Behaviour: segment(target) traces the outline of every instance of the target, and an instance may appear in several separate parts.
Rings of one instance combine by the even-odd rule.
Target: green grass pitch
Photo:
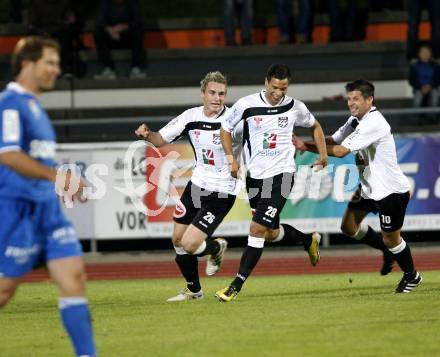
[[[271,277],[251,277],[233,303],[219,303],[213,296],[215,291],[227,285],[229,278],[202,278],[205,300],[167,304],[166,299],[183,287],[183,279],[172,279],[88,282],[88,296],[91,307],[99,356],[131,357],[148,356],[350,356],[440,356],[440,271],[423,273],[424,283],[412,293],[395,295],[393,290],[401,275],[395,272],[382,278],[377,273],[335,274]],[[58,318],[56,288],[48,283],[22,285],[13,301],[0,312],[0,357],[56,356],[73,356],[69,342]]]

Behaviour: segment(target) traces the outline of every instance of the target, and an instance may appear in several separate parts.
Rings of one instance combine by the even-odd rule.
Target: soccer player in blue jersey
[[[55,132],[39,98],[42,92],[53,88],[56,79],[60,72],[59,61],[59,45],[52,40],[40,37],[25,37],[18,42],[12,56],[12,70],[16,81],[9,84],[0,95],[0,301],[0,307],[4,307],[13,296],[20,282],[21,277],[30,271],[38,264],[45,263],[52,279],[59,287],[59,309],[63,324],[70,337],[77,356],[96,356],[89,308],[85,293],[86,274],[82,258],[82,250],[75,231],[62,212],[60,202],[55,190],[55,184],[61,189],[68,190],[73,175],[65,172],[57,180],[57,172],[55,168]],[[77,194],[81,193],[86,184],[80,179],[75,179],[79,182]]]

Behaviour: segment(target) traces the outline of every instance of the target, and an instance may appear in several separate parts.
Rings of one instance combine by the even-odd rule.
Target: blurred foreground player
[[[54,168],[55,164],[55,133],[49,118],[41,105],[39,97],[44,91],[52,89],[60,72],[59,45],[52,40],[40,37],[26,37],[18,42],[12,56],[12,71],[16,81],[9,84],[4,92],[0,93],[0,214],[1,218],[0,231],[0,306],[5,306],[14,295],[21,278],[38,264],[45,263],[52,279],[59,287],[59,308],[62,321],[66,330],[69,335],[77,356],[96,356],[90,313],[85,293],[86,276],[82,256],[82,249],[74,229],[64,216],[54,185],[58,185],[59,189],[68,191],[71,180],[75,179],[78,186],[77,194],[81,193],[85,186],[81,179],[68,173],[61,173],[57,180],[57,172]]]

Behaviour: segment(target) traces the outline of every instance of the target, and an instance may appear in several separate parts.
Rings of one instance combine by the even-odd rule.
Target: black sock
[[[186,280],[188,289],[193,292],[197,292],[201,290],[201,287],[199,279],[198,268],[198,260],[197,256],[186,254],[182,255],[176,254],[175,260],[177,264],[180,269],[182,274]]]
[[[247,246],[245,249],[241,258],[239,270],[237,277],[232,281],[231,285],[235,287],[237,291],[240,291],[245,281],[249,276],[261,257],[264,248],[258,248]]]
[[[312,234],[306,234],[298,230],[292,226],[284,223],[280,225],[282,225],[284,229],[285,233],[285,238],[286,236],[289,240],[289,241],[293,242],[298,245],[303,245],[305,249],[308,249],[312,242]]]
[[[206,239],[206,246],[205,250],[201,253],[197,255],[197,256],[201,257],[207,255],[214,255],[219,252],[220,248],[220,244],[215,240],[211,239]]]
[[[368,226],[368,230],[364,237],[360,240],[362,242],[373,248],[380,250],[385,254],[389,254],[390,253],[388,249],[385,245],[383,241],[382,236],[374,231],[370,226]]]
[[[414,265],[410,248],[408,244],[406,244],[406,246],[403,251],[400,252],[396,254],[394,254],[394,257],[400,267],[404,273],[409,274],[413,274],[415,271]]]

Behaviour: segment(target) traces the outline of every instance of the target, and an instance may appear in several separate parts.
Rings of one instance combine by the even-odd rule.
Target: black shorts
[[[273,177],[262,179],[254,179],[248,176],[246,179],[246,185],[249,201],[253,216],[253,221],[269,228],[275,229],[279,228],[280,218],[280,214],[292,189],[294,182],[294,173],[283,173]]]
[[[392,232],[401,229],[403,225],[406,210],[410,196],[409,192],[403,193],[393,193],[380,200],[376,201],[375,200],[362,198],[360,194],[360,188],[354,194],[348,205],[349,208],[362,211],[369,212],[376,214],[379,213],[379,215],[381,230],[387,232]]]
[[[173,218],[175,222],[187,225],[192,224],[208,235],[211,236],[235,203],[236,196],[224,193],[214,192],[201,188],[189,181],[179,201],[176,205]]]

